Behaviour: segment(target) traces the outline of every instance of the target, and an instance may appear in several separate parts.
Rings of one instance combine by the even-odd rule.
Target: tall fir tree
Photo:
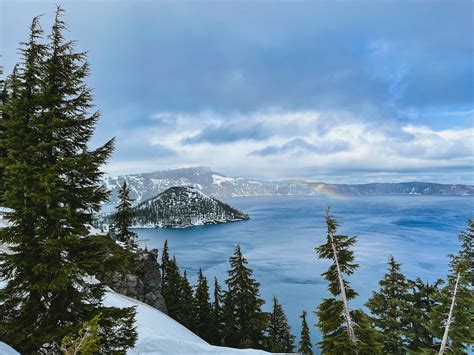
[[[162,253],[161,264],[161,290],[164,290],[168,278],[167,274],[168,268],[170,261],[168,242],[169,241],[165,240]]]
[[[167,278],[165,283],[161,291],[163,296],[168,313],[168,315],[174,319],[178,319],[181,304],[182,290],[183,281],[180,274],[178,265],[175,256],[173,259],[169,260],[167,264],[165,272]]]
[[[3,80],[3,68],[4,67],[0,66],[0,121],[0,206],[4,189],[3,178],[3,174],[4,168],[2,162],[6,158],[7,150],[4,144],[4,139],[6,135],[6,126],[4,123],[8,118],[8,112],[4,109],[6,109],[6,105],[9,99],[13,94],[10,85],[10,80],[7,78]],[[17,71],[15,67],[14,72]]]
[[[213,311],[212,306],[210,302],[209,289],[207,279],[203,274],[201,268],[198,273],[198,283],[195,292],[195,333],[206,341],[211,342],[213,339],[212,329],[213,321],[212,317],[213,315]]]
[[[133,326],[134,310],[103,307],[102,300],[105,290],[102,284],[91,284],[85,281],[86,276],[105,272],[104,267],[110,257],[103,237],[87,237],[92,218],[109,195],[100,182],[102,175],[100,168],[113,151],[113,140],[92,151],[87,148],[99,116],[98,112],[88,114],[93,107],[91,91],[85,84],[89,69],[85,54],[74,52],[75,42],[65,40],[63,36],[66,26],[61,18],[63,11],[58,7],[48,44],[42,44],[43,34],[37,17],[31,23],[29,40],[21,47],[22,63],[17,82],[18,90],[16,99],[9,99],[5,109],[10,119],[2,121],[7,126],[3,143],[9,154],[1,158],[4,169],[3,180],[9,187],[3,194],[2,204],[10,210],[4,215],[11,224],[0,231],[0,242],[10,244],[13,254],[0,254],[1,276],[9,281],[0,292],[0,319],[0,338],[24,353],[58,351],[63,337],[78,333],[82,323],[101,313],[102,317],[99,323],[100,347],[102,352],[124,351],[135,343],[136,335]]]
[[[328,207],[326,216],[327,232],[327,238],[326,243],[316,248],[317,253],[320,259],[329,259],[333,262],[327,271],[321,274],[329,284],[328,289],[333,296],[332,298],[324,299],[317,309],[318,326],[321,331],[323,338],[319,343],[322,352],[333,354],[380,354],[383,346],[380,341],[380,334],[371,327],[369,317],[360,310],[350,311],[348,302],[357,296],[357,292],[351,288],[349,282],[344,279],[344,275],[352,275],[358,266],[354,261],[352,248],[356,241],[356,237],[350,237],[336,234],[337,226],[336,220],[331,215]]]
[[[131,207],[132,205],[133,199],[131,199],[129,195],[130,191],[125,180],[118,194],[119,201],[120,201],[116,208],[116,212],[114,215],[114,228],[116,235],[117,240],[124,242],[131,247],[137,247],[137,234],[129,230],[133,220],[134,215]]]
[[[3,206],[3,193],[5,192],[4,173],[7,161],[7,156],[8,152],[7,145],[8,144],[7,137],[8,137],[7,132],[8,125],[13,122],[9,122],[9,117],[15,110],[14,102],[18,104],[18,98],[20,83],[18,76],[18,65],[15,65],[12,71],[12,74],[4,80],[1,80],[0,99],[0,206]],[[13,105],[7,105],[11,99]],[[1,69],[3,75],[3,66]]]
[[[227,290],[224,301],[224,345],[239,348],[255,348],[260,349],[264,347],[264,333],[268,320],[268,316],[260,309],[265,302],[260,298],[259,291],[259,284],[256,280],[252,278],[253,271],[247,267],[248,262],[243,256],[239,245],[237,245],[234,254],[229,260],[231,268],[228,272],[229,277],[226,281],[228,290]]]
[[[272,300],[273,306],[268,325],[268,334],[266,350],[275,353],[289,353],[293,352],[294,346],[295,337],[291,333],[291,329],[288,323],[288,321],[281,305],[278,301],[275,295]]]
[[[221,288],[216,277],[215,276],[214,283],[213,297],[212,310],[212,316],[211,331],[212,337],[210,343],[214,345],[222,345],[222,333],[224,324],[223,321],[223,308],[222,310],[223,294]]]
[[[436,304],[433,308],[430,314],[431,324],[431,329],[436,338],[440,339],[439,350],[439,355],[445,352],[457,354],[467,354],[474,343],[474,299],[474,224],[472,220],[468,220],[468,228],[458,236],[461,244],[461,248],[457,255],[450,255],[450,273],[445,287],[435,296]]]
[[[409,281],[410,289],[411,289],[409,301],[410,301],[410,312],[405,316],[408,323],[407,335],[408,343],[408,353],[415,353],[425,351],[430,349],[434,351],[435,347],[435,342],[433,334],[429,328],[430,326],[430,320],[429,316],[435,304],[434,296],[438,293],[440,285],[444,282],[440,279],[433,283],[424,282],[418,277],[415,281]]]
[[[187,272],[185,270],[181,279],[181,283],[179,291],[178,304],[176,319],[183,325],[192,331],[196,333],[196,301],[193,294],[193,290],[191,285],[187,277]]]
[[[306,319],[307,313],[308,312],[304,311],[300,317],[302,320],[302,324],[300,340],[299,345],[298,352],[303,355],[313,355],[312,344],[310,338],[310,334],[308,324]]]
[[[412,312],[410,302],[409,287],[409,283],[400,270],[400,264],[396,262],[392,255],[388,261],[388,271],[379,283],[381,289],[377,292],[373,292],[372,296],[366,304],[372,315],[372,322],[376,329],[380,331],[383,337],[384,353],[393,354],[406,354],[408,342],[407,334],[409,325],[407,319],[409,314]]]

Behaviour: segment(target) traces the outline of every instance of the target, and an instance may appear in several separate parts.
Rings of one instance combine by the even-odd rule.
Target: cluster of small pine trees
[[[66,25],[62,20],[63,10],[58,6],[50,34],[45,37],[38,18],[33,19],[28,40],[20,45],[21,60],[6,79],[1,82],[0,159],[0,205],[7,209],[3,214],[9,225],[0,230],[0,242],[9,245],[11,253],[0,253],[0,279],[6,280],[6,286],[0,290],[0,338],[24,354],[41,353],[60,353],[62,344],[69,349],[85,324],[93,321],[95,334],[94,353],[123,353],[134,344],[137,336],[134,330],[134,309],[106,307],[102,303],[105,287],[100,283],[87,281],[92,278],[122,268],[121,260],[111,253],[112,240],[104,236],[89,236],[89,229],[93,216],[108,197],[108,191],[102,186],[100,169],[113,151],[113,139],[93,151],[87,147],[100,114],[93,111],[92,94],[85,81],[90,72],[85,53],[75,52],[75,42],[65,39]]]
[[[286,315],[276,297],[272,301],[272,311],[268,313],[261,310],[265,301],[259,295],[259,284],[252,276],[253,272],[249,267],[239,245],[235,249],[234,255],[229,258],[230,267],[226,281],[227,291],[222,289],[217,279],[214,278],[212,300],[210,294],[208,281],[202,270],[198,271],[197,285],[191,287],[186,271],[181,274],[175,257],[171,258],[169,254],[168,242],[166,240],[162,252],[161,264],[162,272],[162,292],[169,315],[205,340],[214,345],[242,348],[252,348],[265,350],[278,353],[290,353],[294,351],[295,345],[295,338],[292,334]],[[299,351],[304,354],[312,354],[309,328],[306,319],[306,312],[302,314],[302,340],[300,344]]]
[[[391,255],[388,261],[388,271],[380,282],[380,290],[374,293],[366,304],[371,314],[367,315],[361,310],[350,310],[349,301],[357,298],[357,292],[351,288],[347,278],[359,267],[354,261],[353,248],[357,238],[336,234],[337,222],[329,213],[329,208],[326,219],[328,232],[326,243],[316,248],[319,257],[333,262],[323,276],[328,282],[328,289],[333,297],[323,300],[317,310],[318,326],[324,336],[319,344],[323,353],[338,354],[426,354],[447,352],[457,354],[467,354],[474,341],[473,327],[474,321],[474,275],[473,271],[474,263],[473,243],[474,235],[474,223],[469,219],[467,231],[460,233],[461,249],[457,255],[450,255],[450,274],[445,286],[441,287],[443,281],[439,280],[432,284],[424,283],[421,279],[409,280],[401,273],[400,266]]]

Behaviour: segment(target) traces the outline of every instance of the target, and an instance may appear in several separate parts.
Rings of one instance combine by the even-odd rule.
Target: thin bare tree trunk
[[[459,270],[458,272],[455,285],[450,308],[445,328],[442,341],[438,355],[442,355],[444,352],[447,346],[448,336],[449,332],[449,328],[453,320],[452,321],[453,312],[456,300],[456,296],[461,273]]]
[[[357,338],[354,331],[353,324],[351,318],[350,311],[347,299],[344,282],[342,276],[337,255],[337,252],[333,236],[332,231],[329,231],[329,236],[331,240],[332,250],[333,248],[334,260],[335,260],[338,277],[344,309],[344,317],[345,317],[348,329],[350,341],[355,344],[357,342]],[[329,209],[326,216],[329,218]]]

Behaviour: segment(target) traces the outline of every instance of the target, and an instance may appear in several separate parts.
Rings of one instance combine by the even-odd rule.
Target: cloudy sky
[[[97,145],[114,135],[117,139],[117,149],[106,170],[113,175],[192,165],[206,165],[224,174],[273,179],[298,178],[336,182],[396,181],[418,180],[474,184],[474,26],[472,1],[226,1],[41,1],[1,0],[1,52],[4,66],[9,71],[17,60],[18,42],[26,39],[28,25],[34,15],[43,14],[42,25],[48,33],[55,2],[60,2],[66,10],[71,38],[78,40],[78,49],[88,51],[92,72],[89,82],[95,93],[95,103],[103,114],[92,144]]]

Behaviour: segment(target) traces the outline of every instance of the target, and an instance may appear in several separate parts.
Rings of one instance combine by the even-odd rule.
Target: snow
[[[19,355],[19,353],[12,348],[6,344],[0,341],[0,354],[3,355]]]
[[[212,346],[183,326],[165,314],[158,310],[137,300],[121,295],[109,290],[104,299],[104,304],[108,306],[119,307],[123,308],[135,306],[137,311],[135,324],[138,335],[138,339],[134,348],[128,351],[128,355],[149,354],[237,354],[250,355],[267,354],[266,352],[252,349],[236,349],[216,346]]]
[[[226,177],[222,175],[213,174],[212,176],[213,180],[213,183],[218,185],[221,186],[223,182],[224,183],[234,183],[235,181],[235,179],[227,177]]]
[[[171,354],[176,355],[183,354],[223,354],[261,355],[269,353],[260,350],[248,349],[236,349],[211,345],[165,314],[154,308],[137,300],[114,292],[108,288],[103,301],[105,306],[125,308],[132,307],[136,307],[135,325],[138,335],[138,339],[134,348],[129,350],[126,354],[133,355],[148,355]],[[17,355],[20,354],[4,343],[0,342],[0,355]],[[0,289],[6,285],[6,280],[0,280]],[[97,281],[92,277],[89,277],[91,282]]]

